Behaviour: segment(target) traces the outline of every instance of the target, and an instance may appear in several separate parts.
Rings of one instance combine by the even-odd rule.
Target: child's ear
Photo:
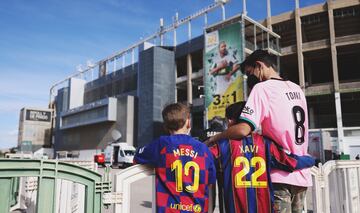
[[[186,120],[186,126],[188,129],[191,128],[191,122],[189,118]]]

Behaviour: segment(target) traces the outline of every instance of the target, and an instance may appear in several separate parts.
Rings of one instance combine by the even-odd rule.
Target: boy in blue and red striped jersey
[[[156,202],[157,212],[176,212],[180,213],[191,212],[208,212],[209,189],[210,185],[215,183],[216,179],[216,174],[213,157],[207,146],[188,135],[190,131],[190,115],[188,107],[179,103],[167,105],[163,110],[162,114],[165,128],[169,131],[170,136],[162,136],[151,143],[137,150],[134,159],[134,163],[145,164],[149,164],[155,168],[156,172]]]
[[[256,133],[254,133],[249,136],[245,137],[240,140],[221,140],[214,146],[210,148],[215,157],[220,161],[221,169],[223,172],[223,180],[225,207],[225,211],[229,213],[269,213],[274,212],[274,202],[273,189],[270,177],[270,172],[271,168],[275,168],[290,172],[299,169],[310,167],[314,165],[314,159],[309,156],[299,156],[288,153],[271,140]],[[239,118],[245,104],[245,102],[239,102],[229,106],[226,110],[226,115],[229,127],[239,122]]]

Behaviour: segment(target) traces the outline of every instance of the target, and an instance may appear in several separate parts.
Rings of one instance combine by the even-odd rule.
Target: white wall
[[[69,109],[72,109],[83,105],[84,101],[84,92],[86,81],[82,79],[72,78],[71,78],[69,82]]]

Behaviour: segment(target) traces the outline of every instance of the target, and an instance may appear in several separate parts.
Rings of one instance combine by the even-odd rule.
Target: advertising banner
[[[37,121],[50,122],[51,120],[51,112],[47,111],[31,110],[26,110],[26,120],[33,121]]]
[[[240,69],[240,64],[242,60],[243,53],[241,41],[242,42],[241,24],[239,22],[218,29],[212,30],[207,29],[205,32],[205,42],[204,65],[205,70],[204,75],[204,85],[205,105],[207,113],[207,117],[208,127],[212,127],[214,123],[225,125],[225,111],[226,107],[233,103],[243,100],[243,78]]]

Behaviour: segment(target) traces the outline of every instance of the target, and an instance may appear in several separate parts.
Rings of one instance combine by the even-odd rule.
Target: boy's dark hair
[[[165,129],[169,131],[176,131],[180,129],[184,126],[186,121],[190,116],[190,112],[189,108],[185,105],[180,103],[175,103],[167,105],[164,109],[163,108],[162,115]]]
[[[264,63],[267,67],[271,67],[275,69],[276,67],[276,56],[267,52],[267,51],[261,49],[257,49],[259,50],[256,50],[251,54],[242,62],[240,66],[242,73],[245,73],[245,67],[248,66],[255,68],[257,65],[256,66],[256,61],[260,61]]]
[[[239,123],[240,119],[239,117],[240,117],[242,111],[245,106],[246,102],[244,101],[240,101],[242,102],[237,102],[230,105],[226,108],[225,114],[226,118],[230,120],[234,120],[236,122],[234,123]]]

